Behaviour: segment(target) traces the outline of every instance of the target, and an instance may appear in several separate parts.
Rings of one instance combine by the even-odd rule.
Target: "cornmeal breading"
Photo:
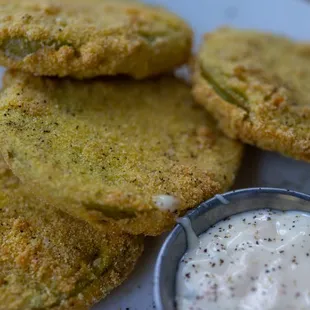
[[[187,61],[191,50],[192,32],[188,25],[179,17],[161,8],[142,4],[134,1],[104,0],[0,0],[0,64],[7,67],[31,73],[35,75],[64,77],[69,76],[81,79],[104,75],[124,74],[138,78],[142,78],[171,70]]]
[[[195,97],[217,120],[221,129],[230,137],[237,138],[246,143],[252,144],[264,149],[278,152],[301,160],[310,161],[310,45],[296,42],[279,36],[251,31],[244,31],[224,28],[207,35],[196,61],[193,78],[194,82],[193,92]]]
[[[143,240],[139,237],[109,233],[99,232],[85,222],[74,218],[53,207],[43,203],[28,192],[12,174],[2,159],[0,159],[0,303],[0,310],[65,309],[86,310],[94,303],[104,297],[114,288],[124,281],[132,270],[143,249]]]
[[[232,184],[241,159],[242,145],[226,137],[216,129],[213,121],[204,110],[194,104],[192,100],[189,87],[183,82],[173,77],[162,77],[157,79],[144,81],[135,81],[127,79],[82,81],[62,80],[34,77],[23,73],[11,72],[5,77],[5,84],[9,86],[3,91],[0,100],[0,132],[1,150],[7,162],[18,177],[44,199],[55,202],[69,213],[99,225],[107,220],[130,233],[156,235],[172,227],[177,216],[194,207],[202,201],[226,189]]]

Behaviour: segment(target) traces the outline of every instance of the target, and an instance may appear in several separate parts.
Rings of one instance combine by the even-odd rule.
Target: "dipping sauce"
[[[178,310],[220,310],[224,309],[253,310],[267,310],[271,309],[284,310],[310,309],[310,215],[306,213],[295,211],[284,212],[265,209],[238,214],[219,222],[199,237],[199,243],[185,254],[180,263],[177,275],[176,300]]]

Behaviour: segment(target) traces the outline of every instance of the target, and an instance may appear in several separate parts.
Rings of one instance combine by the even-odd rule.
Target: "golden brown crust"
[[[288,156],[303,160],[310,161],[310,108],[309,103],[310,83],[309,56],[309,47],[291,41],[285,38],[247,31],[240,31],[229,29],[222,29],[207,35],[196,62],[193,77],[194,84],[193,93],[196,100],[206,108],[216,119],[220,127],[228,136],[267,150],[276,151]]]
[[[25,74],[12,72],[7,74],[4,83],[9,86],[2,92],[0,111],[0,137],[2,144],[2,151],[7,162],[18,177],[34,189],[39,191],[45,199],[49,198],[68,212],[98,225],[106,220],[131,233],[156,235],[172,227],[176,217],[206,199],[226,189],[233,183],[242,155],[242,145],[227,138],[217,130],[212,119],[201,109],[193,104],[188,86],[181,81],[172,77],[163,77],[149,81],[117,80],[112,81],[96,80],[89,82],[36,78]],[[160,195],[168,195],[176,198],[173,212],[165,211],[160,208],[157,201]]]
[[[74,218],[53,207],[43,203],[33,196],[27,190],[11,172],[0,157],[0,309],[6,310],[35,309],[51,309],[55,310],[74,309],[87,309],[93,304],[103,298],[114,288],[124,281],[132,270],[143,249],[142,238],[98,231],[85,222]]]
[[[190,54],[192,37],[191,29],[180,18],[160,8],[143,5],[133,1],[91,0],[63,0],[51,1],[33,0],[29,1],[9,0],[1,0],[0,23],[0,64],[9,68],[18,69],[37,75],[48,76],[69,76],[81,79],[102,75],[110,75],[123,74],[141,78],[169,71],[186,62]]]

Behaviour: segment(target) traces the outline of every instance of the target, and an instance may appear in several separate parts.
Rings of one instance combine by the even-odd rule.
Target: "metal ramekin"
[[[213,198],[200,204],[197,208],[189,212],[186,216],[191,220],[194,231],[199,235],[207,230],[210,226],[227,217],[239,213],[264,208],[269,208],[279,210],[296,210],[310,212],[310,195],[290,190],[273,188],[249,188],[229,192],[221,195],[217,195]],[[177,224],[165,241],[159,253],[155,267],[154,282],[154,300],[157,310],[176,310],[175,299],[175,279],[179,262],[185,253],[187,248],[187,242],[185,233],[181,225]]]

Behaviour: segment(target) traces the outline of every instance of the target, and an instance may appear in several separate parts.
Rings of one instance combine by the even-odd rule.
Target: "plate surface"
[[[203,33],[210,31],[220,26],[227,25],[243,28],[250,28],[270,31],[290,36],[297,39],[310,40],[310,25],[309,21],[310,11],[310,4],[302,0],[263,0],[257,1],[239,0],[146,0],[144,2],[163,5],[186,19],[192,26],[196,35],[195,45],[197,46]],[[310,193],[310,164],[295,161],[273,153],[264,152],[248,146],[245,158],[235,188],[265,186],[287,188],[303,192]],[[165,236],[155,238],[147,238],[145,252],[135,271],[127,282],[117,289],[106,299],[94,307],[93,310],[149,310],[154,309],[152,293],[153,285],[153,271],[157,255]],[[0,69],[0,75],[4,71]]]
[[[310,25],[309,21],[310,11],[310,4],[302,0],[262,0],[258,1],[250,0],[150,0],[145,0],[145,2],[163,5],[186,19],[192,26],[196,34],[195,45],[196,49],[203,34],[220,26],[227,25],[243,28],[251,28],[274,32],[287,35],[297,39],[310,40]],[[265,186],[287,188],[303,192],[310,193],[310,164],[300,162],[283,157],[277,154],[261,151],[248,146],[245,157],[235,188]],[[160,248],[165,238],[163,237],[148,239],[144,255],[133,275],[123,286],[113,292],[107,299],[96,306],[93,310],[149,310],[154,309],[152,294],[153,271],[156,258]]]

